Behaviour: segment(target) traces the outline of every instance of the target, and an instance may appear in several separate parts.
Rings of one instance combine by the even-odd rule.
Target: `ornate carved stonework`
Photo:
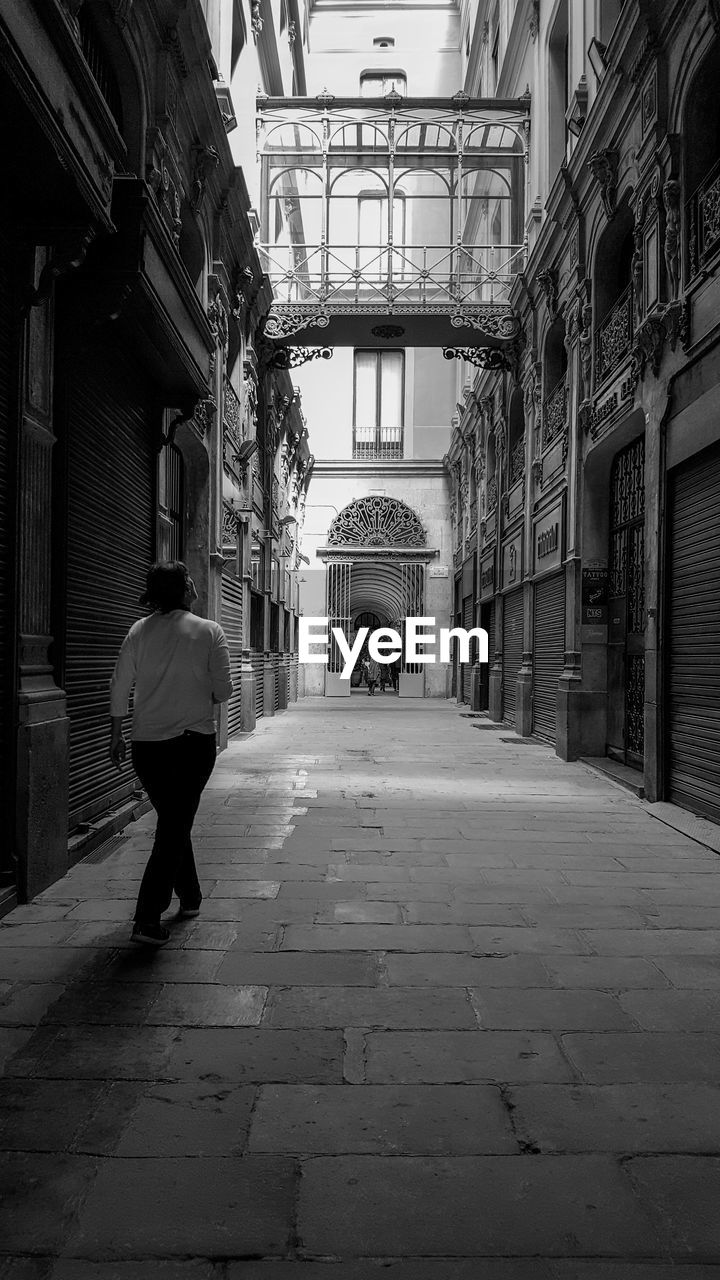
[[[545,299],[547,309],[551,322],[556,319],[558,311],[558,278],[557,271],[553,268],[547,268],[537,273],[535,280]]]
[[[251,29],[254,37],[257,38],[261,33],[263,28],[264,22],[261,12],[260,0],[251,0]]]
[[[194,212],[199,212],[203,202],[209,177],[212,172],[219,164],[220,157],[215,147],[197,143],[193,148],[193,171],[190,196],[190,205]]]
[[[588,300],[582,308],[581,325],[579,332],[579,361],[581,388],[581,398],[589,397],[591,392],[592,354],[593,339],[592,334],[592,307]]]
[[[532,6],[530,15],[528,22],[531,39],[535,41],[539,31],[539,22],[540,0],[532,0]]]
[[[594,152],[587,162],[589,168],[599,187],[602,204],[608,220],[613,220],[616,210],[618,153],[610,149],[604,148]]]
[[[676,349],[678,339],[683,350],[687,350],[689,339],[690,310],[688,300],[684,302],[673,302],[666,307],[662,317],[666,328],[669,344],[673,353]]]
[[[631,356],[632,360],[632,375],[635,385],[645,377],[646,370],[648,363],[656,377],[660,367],[666,335],[666,330],[662,318],[658,316],[649,316],[636,334]]]
[[[371,496],[353,501],[341,511],[331,524],[328,536],[328,547],[350,546],[371,547],[426,547],[426,535],[423,525],[414,511],[400,500],[382,496]]]
[[[680,256],[681,188],[678,180],[670,178],[666,181],[662,190],[666,221],[665,229],[664,253],[667,272],[668,300],[673,303],[678,297],[680,278]]]

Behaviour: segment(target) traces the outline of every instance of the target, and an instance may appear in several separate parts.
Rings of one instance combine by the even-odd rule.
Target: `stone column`
[[[31,308],[25,324],[21,392],[17,572],[18,588],[18,718],[17,763],[17,834],[19,895],[26,900],[61,877],[67,869],[69,723],[64,692],[57,686],[49,653],[53,640],[51,615],[52,549],[52,450],[56,440],[53,431],[53,303],[49,299]],[[44,247],[35,250],[34,277],[37,281],[48,255]]]

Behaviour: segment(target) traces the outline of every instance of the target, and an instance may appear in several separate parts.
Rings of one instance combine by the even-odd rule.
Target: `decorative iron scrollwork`
[[[511,362],[507,353],[501,348],[459,346],[461,347],[443,347],[443,355],[445,359],[462,359],[483,370],[495,370],[506,371],[511,368]]]
[[[327,540],[328,546],[424,547],[426,543],[425,529],[414,511],[398,499],[380,496],[371,496],[353,501],[337,515],[331,524]]]

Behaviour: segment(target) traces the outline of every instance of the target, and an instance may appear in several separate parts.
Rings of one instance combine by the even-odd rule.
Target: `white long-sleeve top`
[[[176,609],[165,614],[154,613],[137,621],[131,628],[122,644],[110,685],[111,717],[121,717],[127,714],[131,689],[135,687],[131,736],[135,741],[162,741],[181,735],[186,729],[209,734],[216,732],[214,704],[229,700],[233,689],[227,641],[219,624],[182,609]]]

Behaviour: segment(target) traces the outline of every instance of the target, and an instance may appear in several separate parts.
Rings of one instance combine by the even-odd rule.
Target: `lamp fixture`
[[[279,527],[284,528],[291,524],[297,524],[298,522],[296,517],[291,515],[284,515],[279,521]]]
[[[258,450],[258,444],[256,440],[246,440],[241,443],[237,453],[234,455],[240,471],[244,473],[247,470],[250,460]]]

